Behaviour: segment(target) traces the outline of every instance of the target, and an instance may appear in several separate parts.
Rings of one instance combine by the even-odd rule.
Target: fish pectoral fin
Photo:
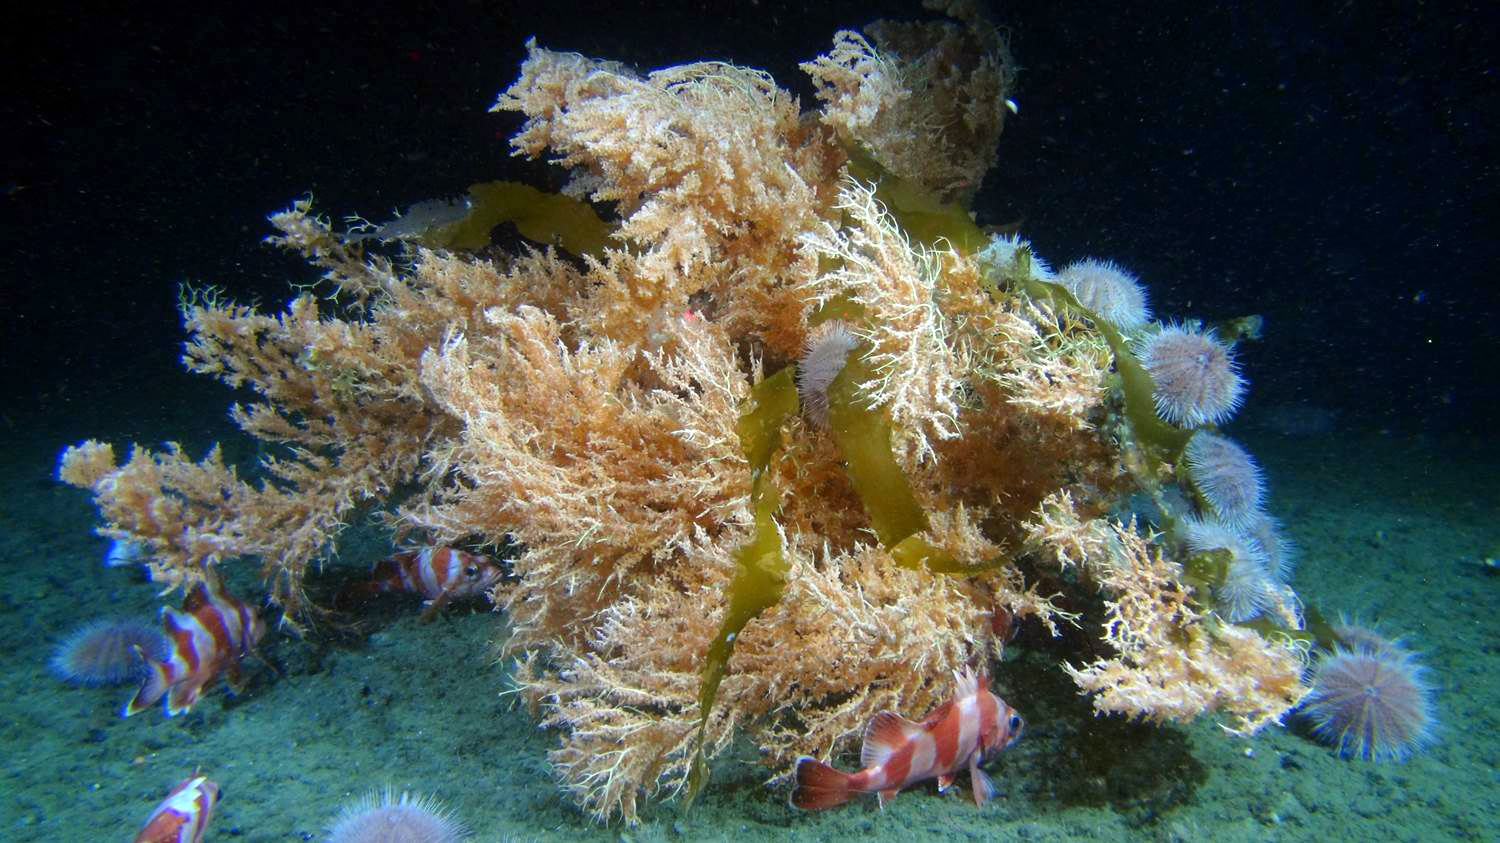
[[[883,809],[887,803],[894,799],[899,793],[899,788],[890,788],[878,792],[878,798],[879,806]]]
[[[419,618],[420,623],[429,623],[436,618],[443,609],[451,600],[451,592],[446,591],[427,603]]]
[[[167,715],[172,716],[190,710],[198,700],[207,682],[212,678],[212,674],[200,673],[183,679],[172,686],[167,696]]]
[[[952,773],[938,776],[937,783],[939,792],[944,793],[952,786],[956,778]]]
[[[128,717],[146,709],[158,702],[171,690],[174,679],[168,667],[163,663],[149,658],[139,646],[134,646],[134,650],[145,662],[147,666],[146,677],[140,689],[122,712],[122,716]]]
[[[239,695],[244,689],[244,679],[238,660],[232,660],[223,668],[223,673],[226,683],[232,694]]]
[[[975,764],[970,767],[973,794],[976,805],[981,807],[990,799],[994,798],[996,794],[996,789],[989,777]]]

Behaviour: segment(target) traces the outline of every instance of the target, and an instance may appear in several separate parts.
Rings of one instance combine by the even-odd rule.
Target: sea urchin
[[[1182,427],[1197,427],[1207,423],[1221,423],[1227,420],[1242,403],[1246,383],[1237,371],[1230,349],[1211,334],[1178,326],[1168,326],[1142,341],[1139,354],[1141,363],[1155,383],[1153,395],[1158,413],[1164,420]]]
[[[1089,258],[1072,263],[1058,272],[1055,281],[1069,290],[1079,302],[1100,318],[1114,325],[1121,331],[1132,332],[1144,326],[1150,318],[1150,312],[1143,286],[1135,276],[1115,263]]]
[[[89,686],[116,685],[141,679],[146,672],[143,656],[160,661],[166,656],[167,641],[159,629],[143,621],[129,618],[95,620],[77,629],[57,647],[50,662],[52,673],[70,684]]]
[[[1312,690],[1302,708],[1318,736],[1333,745],[1337,755],[1374,760],[1404,760],[1430,739],[1433,718],[1429,687],[1423,680],[1423,668],[1403,648],[1393,644],[1384,647],[1362,646],[1350,650],[1340,646],[1317,662],[1312,681]]]
[[[328,843],[457,843],[465,838],[466,832],[462,824],[433,799],[403,792],[398,799],[391,789],[380,793],[373,793],[345,807],[326,839]]]

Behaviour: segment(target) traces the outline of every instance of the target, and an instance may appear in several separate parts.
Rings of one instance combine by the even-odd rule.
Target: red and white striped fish
[[[165,710],[169,717],[191,708],[209,683],[222,673],[234,687],[240,683],[239,664],[264,635],[265,628],[257,610],[228,594],[216,576],[195,585],[184,600],[181,610],[162,608],[162,622],[168,645],[166,661],[158,661],[141,654],[147,665],[147,679],[124,710],[124,717],[141,712],[166,696]]]
[[[219,793],[219,787],[204,776],[196,775],[178,783],[150,816],[142,829],[134,839],[134,843],[200,843],[213,814]]]
[[[903,788],[936,776],[941,793],[951,787],[957,772],[967,766],[972,780],[974,800],[981,807],[996,791],[979,765],[988,753],[1001,751],[1019,738],[1024,724],[1020,716],[988,688],[985,676],[968,671],[955,673],[955,696],[932,711],[919,724],[887,711],[876,715],[867,726],[861,756],[862,770],[847,774],[808,756],[798,760],[795,771],[796,784],[790,804],[805,811],[833,808],[864,792],[876,792],[882,807]]]
[[[454,601],[482,596],[500,580],[503,574],[501,567],[490,557],[474,554],[448,546],[427,546],[417,550],[397,553],[376,563],[366,590],[376,592],[397,592],[417,594],[425,598],[422,622],[429,621],[448,604]]]

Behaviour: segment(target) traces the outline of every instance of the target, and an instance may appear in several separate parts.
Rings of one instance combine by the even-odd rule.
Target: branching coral
[[[611,251],[594,273],[601,285],[573,314],[583,329],[630,344],[676,319],[697,295],[714,303],[713,316],[734,335],[753,334],[779,355],[794,355],[803,336],[786,330],[801,310],[801,299],[785,287],[811,270],[808,257],[796,249],[796,237],[830,209],[843,153],[819,126],[801,121],[797,101],[776,87],[767,74],[722,63],[703,63],[665,69],[641,79],[615,65],[531,46],[519,79],[501,95],[494,109],[523,112],[528,121],[512,142],[518,154],[535,157],[550,149],[559,164],[574,170],[573,190],[596,201],[617,201],[622,221],[617,237],[631,248]]]
[[[421,381],[422,357],[448,334],[482,322],[486,310],[514,308],[522,291],[546,306],[560,285],[576,286],[576,272],[549,254],[517,257],[508,267],[424,252],[411,275],[399,278],[384,259],[365,261],[357,245],[344,243],[302,203],[271,219],[283,234],[273,241],[301,252],[328,272],[326,277],[351,310],[351,319],[325,315],[315,294],[301,294],[277,317],[211,297],[188,298],[182,308],[189,339],[183,359],[189,368],[254,392],[259,400],[232,408],[234,422],[266,447],[257,484],[244,479],[215,452],[194,463],[175,445],[163,454],[137,448],[127,463],[115,467],[111,448],[94,443],[64,453],[60,475],[65,481],[93,490],[108,524],[106,534],[142,543],[157,579],[173,587],[204,577],[206,567],[240,555],[258,558],[289,623],[299,624],[312,609],[301,586],[309,568],[330,552],[340,531],[359,508],[388,500],[395,489],[420,481],[425,463],[446,450],[462,428],[462,420],[443,411]],[[427,470],[428,496],[446,479]]]
[[[1179,565],[1166,559],[1131,527],[1114,526],[1118,544],[1094,564],[1095,575],[1106,594],[1108,613],[1104,639],[1118,654],[1080,667],[1064,666],[1083,692],[1094,694],[1095,710],[1154,720],[1187,720],[1216,710],[1228,716],[1225,728],[1234,734],[1251,735],[1298,704],[1308,689],[1300,683],[1307,664],[1307,646],[1290,636],[1273,634],[1267,638],[1255,631],[1206,618],[1190,604]]]
[[[856,305],[865,318],[855,330],[870,346],[863,356],[879,378],[859,385],[862,398],[872,407],[884,407],[898,430],[909,431],[920,458],[932,457],[931,439],[950,439],[959,435],[957,401],[961,375],[973,367],[960,357],[963,350],[947,342],[949,330],[940,303],[945,256],[911,244],[875,197],[873,189],[850,180],[844,183],[836,206],[847,222],[824,221],[801,237],[806,248],[834,267],[803,284],[817,306],[838,299]]]
[[[1016,71],[1006,43],[981,13],[977,4],[963,0],[927,0],[927,7],[941,9],[959,19],[961,23],[919,24],[880,21],[866,28],[877,46],[856,32],[838,32],[831,52],[801,66],[813,79],[824,108],[820,118],[847,138],[861,143],[890,171],[923,187],[945,202],[971,195],[996,161],[996,143],[1002,133]]]
[[[644,795],[688,789],[698,763],[747,735],[772,767],[849,748],[879,710],[919,715],[942,701],[951,672],[998,655],[994,618],[1027,615],[1054,632],[1083,618],[1058,607],[1101,599],[1110,620],[1099,633],[1116,655],[1066,669],[1102,710],[1162,720],[1222,710],[1242,732],[1274,719],[1300,696],[1298,646],[1213,617],[1168,545],[1104,520],[1124,492],[1172,483],[1170,461],[1148,458],[1114,372],[1140,373],[1119,337],[1050,284],[1024,240],[986,237],[962,207],[937,201],[964,195],[990,165],[1012,70],[1000,40],[971,13],[963,23],[876,27],[876,44],[841,32],[830,55],[809,64],[825,108],[809,116],[765,74],[722,63],[693,64],[639,76],[618,65],[531,47],[520,76],[495,105],[526,116],[514,150],[570,168],[572,199],[537,198],[588,220],[588,238],[549,237],[540,212],[521,231],[545,247],[495,259],[412,247],[401,264],[364,251],[374,238],[335,232],[303,203],[274,218],[279,242],[323,270],[323,299],[304,293],[277,316],[203,297],[186,303],[187,366],[256,393],[233,417],[266,451],[254,473],[243,478],[214,451],[203,459],[139,449],[121,466],[109,446],[89,441],[64,453],[61,478],[93,491],[110,535],[144,544],[157,579],[178,586],[235,557],[255,557],[291,624],[314,616],[303,586],[348,522],[367,510],[401,538],[516,549],[509,580],[491,595],[510,618],[505,646],[521,696],[561,741],[551,757],[562,785],[593,817],[637,820]],[[819,321],[843,319],[858,341],[818,379],[828,391],[825,424],[798,417],[790,366]],[[758,417],[755,396],[780,383],[782,404]],[[497,184],[505,208],[526,204],[526,190]],[[618,219],[600,221],[583,201],[611,203]],[[1065,604],[1040,588],[1073,588]],[[746,598],[747,571],[765,588]]]
[[[454,335],[424,357],[424,380],[440,405],[467,421],[462,437],[435,457],[434,469],[457,479],[434,500],[406,509],[403,518],[443,542],[479,533],[495,543],[510,534],[525,547],[513,566],[521,584],[500,602],[511,611],[517,641],[561,640],[580,645],[593,631],[580,622],[653,577],[679,567],[700,568],[705,545],[718,540],[733,548],[748,527],[749,472],[732,432],[748,383],[722,330],[698,320],[680,320],[672,348],[636,359],[633,352],[607,340],[570,349],[561,341],[559,323],[539,311],[524,307],[510,313],[494,312],[483,339]],[[629,374],[636,361],[651,365],[651,388]]]

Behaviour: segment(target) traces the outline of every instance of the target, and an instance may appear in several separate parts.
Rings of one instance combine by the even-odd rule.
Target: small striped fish
[[[862,770],[847,774],[815,759],[806,756],[797,761],[791,805],[804,810],[821,810],[841,805],[858,793],[876,792],[882,807],[906,787],[936,776],[941,793],[951,786],[959,769],[969,768],[975,803],[981,806],[996,793],[993,785],[978,765],[988,753],[1001,751],[1019,738],[1023,727],[1022,717],[988,689],[985,677],[967,671],[955,674],[955,695],[916,723],[889,711],[877,714],[867,726],[861,757]]]
[[[134,843],[200,843],[211,819],[219,794],[219,787],[205,776],[195,775],[177,784],[150,816],[142,829],[134,839]]]
[[[124,717],[139,713],[165,697],[167,717],[189,710],[199,698],[204,688],[222,673],[232,685],[239,685],[239,664],[265,633],[264,623],[254,608],[228,594],[215,576],[198,584],[188,593],[180,610],[162,609],[162,625],[168,644],[167,658],[161,662],[142,654],[147,667],[147,679],[124,710]]]
[[[493,559],[447,546],[427,546],[417,550],[401,552],[377,562],[365,590],[372,592],[396,592],[418,594],[426,600],[421,620],[429,621],[450,602],[482,596],[501,579],[503,571]]]

